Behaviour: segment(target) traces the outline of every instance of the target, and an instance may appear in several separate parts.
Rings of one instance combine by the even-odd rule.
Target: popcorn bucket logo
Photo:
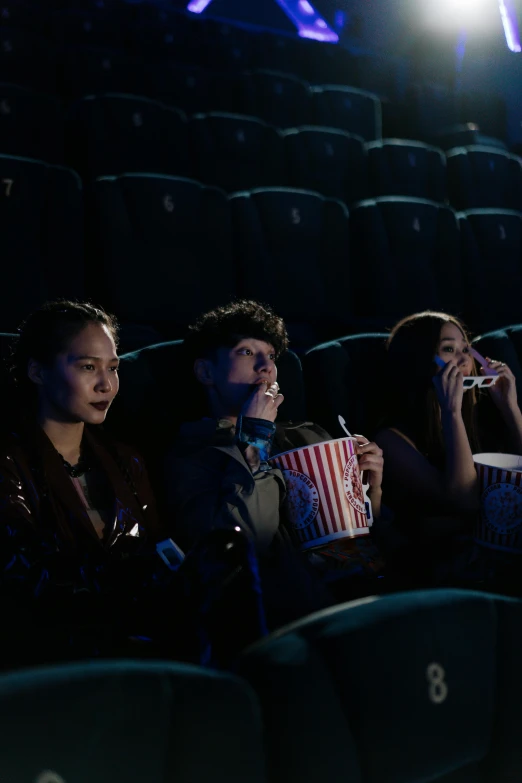
[[[353,455],[349,460],[344,471],[344,488],[348,501],[355,510],[362,514],[366,514],[365,498],[363,493],[359,468],[358,467],[357,456]]]
[[[285,507],[288,520],[296,532],[302,549],[320,546],[333,540],[369,534],[369,527],[372,523],[370,503],[364,494],[354,441],[350,438],[341,438],[286,452],[271,459],[270,463],[282,471],[287,487]]]
[[[485,522],[489,529],[496,533],[510,533],[522,524],[522,487],[509,483],[497,483],[487,487],[482,496],[482,511]]]
[[[319,507],[319,497],[317,489],[313,482],[306,475],[294,470],[282,470],[285,479],[287,490],[287,496],[286,500],[290,513],[292,524],[297,531],[305,528],[313,522],[317,515]]]
[[[481,498],[480,518],[475,531],[475,538],[478,543],[499,550],[522,552],[522,456],[499,454],[480,454],[473,455],[480,484]]]

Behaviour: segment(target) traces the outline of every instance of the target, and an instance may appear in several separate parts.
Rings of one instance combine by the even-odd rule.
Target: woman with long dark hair
[[[393,329],[388,340],[388,369],[386,381],[386,416],[376,441],[383,450],[387,467],[383,487],[383,501],[395,511],[398,526],[416,540],[427,536],[432,540],[470,531],[479,509],[478,483],[472,454],[483,451],[522,453],[522,414],[518,405],[514,374],[505,364],[489,359],[487,370],[479,369],[471,351],[470,339],[463,324],[455,317],[442,313],[427,311],[404,318]],[[501,376],[491,389],[464,388],[464,376],[486,375],[491,369]]]

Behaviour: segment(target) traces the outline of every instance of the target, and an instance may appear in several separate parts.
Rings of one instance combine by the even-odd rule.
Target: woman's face
[[[449,322],[444,324],[441,330],[437,350],[437,355],[446,363],[451,361],[458,366],[463,375],[474,375],[474,363],[473,358],[470,353],[470,347],[467,340],[461,331],[454,323]]]
[[[64,352],[58,354],[52,367],[40,366],[32,371],[30,366],[30,378],[39,385],[40,415],[63,422],[97,424],[103,423],[109,408],[119,389],[118,368],[119,362],[114,341],[108,329],[104,325],[91,323],[72,339]]]

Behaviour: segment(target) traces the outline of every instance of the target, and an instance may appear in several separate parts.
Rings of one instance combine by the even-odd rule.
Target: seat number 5
[[[428,684],[428,693],[430,701],[435,704],[440,704],[444,702],[448,695],[448,687],[445,680],[445,669],[438,663],[431,663],[426,670],[426,677]]]

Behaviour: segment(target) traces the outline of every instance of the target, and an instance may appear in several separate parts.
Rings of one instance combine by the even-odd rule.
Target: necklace
[[[83,475],[91,469],[85,462],[83,455],[80,455],[80,459],[76,465],[71,465],[62,455],[58,453],[62,461],[64,467],[71,478],[79,478]]]

